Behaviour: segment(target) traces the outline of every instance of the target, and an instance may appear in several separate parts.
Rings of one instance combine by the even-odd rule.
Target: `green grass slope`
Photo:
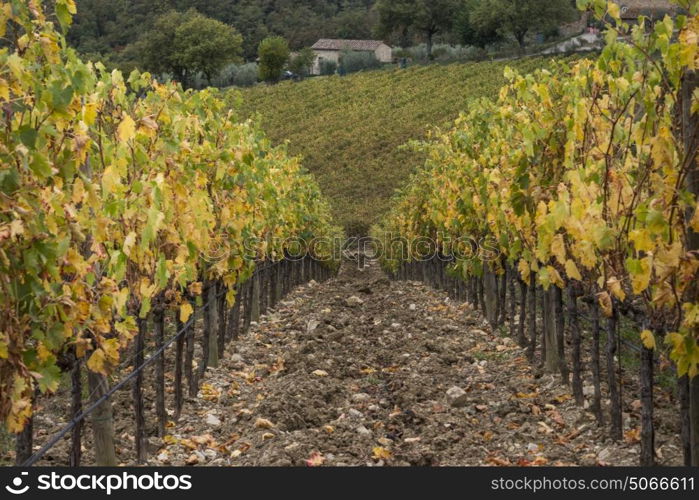
[[[260,115],[263,127],[272,140],[278,143],[288,140],[290,152],[304,157],[304,165],[315,174],[326,196],[330,198],[337,221],[346,227],[350,234],[361,234],[381,215],[394,191],[422,160],[418,154],[398,148],[412,139],[422,139],[430,128],[447,124],[465,110],[469,99],[485,96],[496,97],[504,81],[503,72],[506,65],[525,73],[553,65],[552,59],[528,58],[512,61],[420,66],[402,70],[398,69],[310,79],[302,82],[284,82],[273,86],[261,85],[241,91],[243,99],[241,111],[246,116]]]

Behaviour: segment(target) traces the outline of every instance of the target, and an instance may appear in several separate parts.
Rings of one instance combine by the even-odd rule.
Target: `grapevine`
[[[63,35],[76,9],[74,0],[55,0],[56,28],[39,0],[11,0],[0,5],[0,35],[8,41],[0,51],[0,104],[2,111],[0,186],[0,416],[11,432],[19,432],[31,416],[34,391],[51,392],[58,388],[63,356],[72,348],[94,373],[111,374],[136,333],[138,324],[156,307],[177,310],[181,321],[186,323],[193,311],[191,300],[202,294],[203,285],[216,281],[224,283],[229,304],[234,304],[236,285],[248,279],[258,262],[281,260],[290,249],[285,241],[308,242],[337,235],[328,207],[312,177],[281,147],[273,147],[256,125],[235,116],[230,98],[215,90],[185,91],[176,83],[159,83],[149,74],[136,71],[127,77],[116,71],[108,72],[103,65],[84,62],[67,45]],[[332,265],[327,247],[298,245],[292,250],[324,259]]]

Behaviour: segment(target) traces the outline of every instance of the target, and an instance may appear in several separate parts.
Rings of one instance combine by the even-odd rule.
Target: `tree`
[[[186,87],[193,76],[200,72],[204,74],[209,82],[215,77],[226,64],[239,61],[242,47],[242,37],[233,28],[213,19],[206,17],[191,9],[185,13],[171,11],[159,17],[155,20],[153,29],[145,34],[137,43],[137,49],[132,51],[140,53],[140,63],[149,71],[170,73]]]
[[[411,29],[423,35],[427,46],[427,55],[431,59],[434,36],[452,29],[455,14],[462,4],[462,0],[379,0],[376,7],[379,14],[379,32],[383,34],[400,33],[404,34]]]
[[[475,25],[471,20],[473,13],[477,8],[479,4],[479,0],[464,0],[455,16],[453,28],[456,43],[484,48],[488,45],[495,43],[503,39],[502,35],[498,31],[498,22],[492,17],[488,23],[486,19],[479,25]]]
[[[242,62],[242,36],[233,28],[219,21],[198,14],[191,17],[176,29],[176,48],[181,65],[191,73],[201,72],[205,75],[209,84],[225,65],[235,62]]]
[[[283,37],[276,36],[265,38],[259,45],[258,50],[260,79],[264,81],[273,82],[279,81],[284,67],[288,60],[290,52],[287,41]]]
[[[304,48],[289,61],[289,70],[301,76],[307,76],[310,72],[311,67],[315,60],[315,52],[310,48]]]
[[[482,30],[486,32],[494,26],[498,26],[499,33],[505,36],[512,36],[517,42],[521,50],[525,48],[527,35],[535,30],[547,30],[573,18],[575,11],[572,6],[570,0],[481,0],[472,12],[469,18],[470,24],[477,30]]]

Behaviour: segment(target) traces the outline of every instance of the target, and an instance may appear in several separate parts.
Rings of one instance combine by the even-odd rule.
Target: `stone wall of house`
[[[335,63],[335,64],[339,64],[340,53],[339,51],[319,50],[314,50],[316,56],[312,70],[312,74],[316,75],[320,75],[321,61],[331,61]]]
[[[392,49],[388,45],[382,44],[375,52],[376,58],[383,63],[388,63],[392,62]]]

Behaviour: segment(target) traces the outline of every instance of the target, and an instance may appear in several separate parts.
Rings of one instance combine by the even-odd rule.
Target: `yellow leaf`
[[[202,283],[200,282],[195,282],[189,285],[189,290],[191,294],[196,295],[201,295],[202,291]]]
[[[391,451],[385,448],[381,447],[374,447],[372,451],[373,451],[372,458],[376,460],[386,460],[391,459],[392,455]]]
[[[105,357],[105,352],[99,348],[94,351],[90,357],[87,362],[87,366],[91,371],[95,373],[99,373],[105,375],[109,375],[106,368]]]
[[[37,347],[37,355],[40,361],[45,362],[53,357],[53,355],[49,349],[45,346],[43,342],[39,342],[39,343]]]
[[[611,317],[613,312],[611,296],[605,291],[598,294],[598,302],[602,310],[603,314],[607,317]]]
[[[648,349],[655,349],[656,345],[655,339],[653,334],[651,331],[647,330],[643,330],[640,335],[642,341],[644,346]]]
[[[553,239],[551,245],[551,254],[558,260],[560,264],[565,264],[566,260],[566,253],[564,240],[562,234],[557,234]]]
[[[624,301],[626,297],[625,293],[622,288],[621,283],[616,277],[612,277],[607,280],[607,285],[612,294],[617,298],[622,301]]]
[[[609,2],[608,7],[608,13],[610,17],[616,20],[620,20],[620,9],[618,5],[612,2]]]
[[[10,224],[10,234],[12,238],[24,234],[24,225],[21,219],[14,219]]]
[[[120,176],[116,168],[111,165],[107,166],[102,174],[102,186],[103,190],[107,193],[111,193],[115,192],[117,188],[121,186],[121,181]]]
[[[528,284],[530,283],[531,274],[529,265],[527,261],[521,258],[518,264],[518,268],[521,277],[524,282]]]
[[[565,264],[565,271],[568,277],[575,280],[581,281],[582,277],[577,266],[573,260],[567,260]]]
[[[632,290],[634,294],[638,295],[647,289],[650,283],[652,268],[652,257],[648,256],[638,261],[638,268],[631,274]]]
[[[10,99],[9,87],[6,80],[0,78],[0,99],[7,101],[11,100]]]
[[[132,231],[125,238],[122,250],[124,254],[130,257],[132,249],[135,243],[136,237],[136,233]]]
[[[97,103],[91,102],[85,105],[83,109],[83,120],[86,125],[90,126],[94,124],[96,119],[97,113]]]
[[[129,288],[125,287],[121,289],[115,294],[114,301],[114,306],[116,311],[121,314],[125,311],[126,304],[129,296]]]
[[[641,229],[638,229],[630,231],[629,236],[629,240],[634,243],[634,248],[638,251],[643,251],[647,252],[652,250],[654,248],[654,244],[651,238],[649,231]]]
[[[84,188],[84,184],[82,180],[78,178],[75,181],[73,185],[72,199],[73,203],[78,203],[82,202],[85,192]]]
[[[121,142],[127,142],[135,137],[135,123],[133,119],[128,114],[124,113],[124,117],[117,130],[117,136]]]
[[[186,323],[189,319],[193,312],[193,310],[192,305],[188,302],[184,302],[180,307],[180,320],[182,323]]]

